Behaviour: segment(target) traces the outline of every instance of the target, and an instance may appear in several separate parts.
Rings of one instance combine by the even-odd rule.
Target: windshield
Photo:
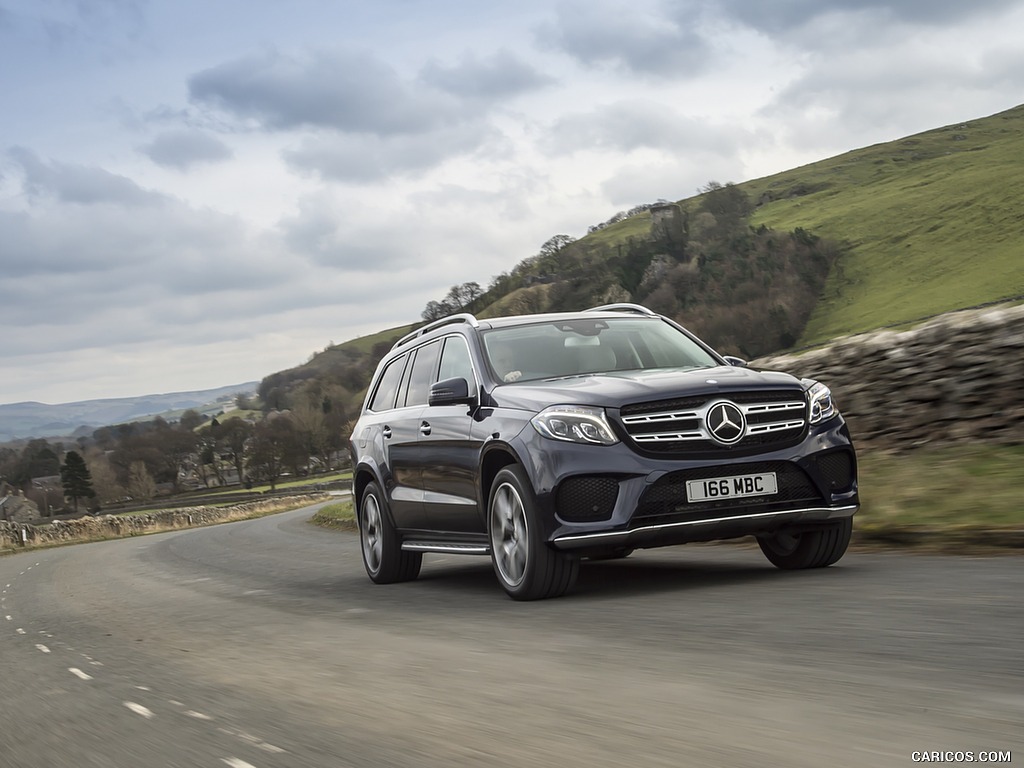
[[[554,321],[487,330],[483,334],[484,348],[492,371],[500,381],[525,381],[615,371],[712,367],[721,364],[692,339],[662,320],[641,318],[613,318]]]

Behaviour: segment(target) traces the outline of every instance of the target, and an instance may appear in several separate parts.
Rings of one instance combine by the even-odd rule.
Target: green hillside
[[[960,308],[1024,294],[1024,105],[996,115],[861,149],[824,161],[740,185],[756,201],[761,201],[753,220],[783,231],[799,227],[850,246],[835,266],[801,341],[806,344],[826,341],[836,336],[878,328]]]

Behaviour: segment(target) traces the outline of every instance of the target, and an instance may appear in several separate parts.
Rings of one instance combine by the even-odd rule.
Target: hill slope
[[[993,116],[934,130],[900,140],[861,149],[831,159],[740,185],[759,205],[754,222],[785,230],[801,227],[850,246],[833,271],[801,341],[813,343],[960,308],[1024,294],[1024,105]]]
[[[236,393],[253,393],[258,385],[254,382],[207,390],[149,395],[124,398],[101,399],[59,404],[47,404],[35,402],[26,402],[0,405],[0,441],[27,437],[68,436],[80,427],[99,427],[122,423],[191,408],[198,409],[217,403],[228,405]]]

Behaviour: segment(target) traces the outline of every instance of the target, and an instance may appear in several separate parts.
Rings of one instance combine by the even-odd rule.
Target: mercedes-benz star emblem
[[[716,440],[723,444],[732,444],[740,440],[745,435],[745,419],[743,413],[733,402],[717,402],[707,411],[706,422],[709,431]]]

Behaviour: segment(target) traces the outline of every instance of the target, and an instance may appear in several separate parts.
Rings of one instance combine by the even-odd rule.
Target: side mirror
[[[735,367],[747,367],[748,365],[747,361],[737,357],[733,356],[726,355],[722,357],[728,365]]]
[[[429,406],[436,406],[465,404],[469,405],[475,402],[475,396],[469,392],[469,385],[466,379],[459,377],[438,381],[430,387],[428,402]]]

